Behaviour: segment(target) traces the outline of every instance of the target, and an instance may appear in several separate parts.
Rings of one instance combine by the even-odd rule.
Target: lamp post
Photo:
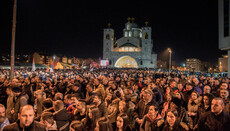
[[[172,51],[169,47],[168,49],[169,53],[169,75],[171,72],[171,57]]]
[[[10,79],[13,80],[14,76],[14,70],[15,56],[15,38],[16,24],[16,16],[17,4],[17,0],[14,0],[13,15],[12,30],[12,34],[11,49],[11,66],[10,75]]]

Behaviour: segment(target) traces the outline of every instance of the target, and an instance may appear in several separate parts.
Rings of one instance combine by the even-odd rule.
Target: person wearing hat
[[[12,89],[13,95],[14,93],[14,98],[13,102],[15,103],[13,109],[11,111],[12,118],[13,122],[16,122],[18,118],[18,114],[20,110],[21,106],[22,108],[23,106],[28,104],[28,102],[29,96],[24,92],[23,92],[21,87],[17,86],[13,86]]]
[[[140,100],[137,104],[134,111],[134,117],[136,121],[135,126],[138,130],[140,126],[140,125],[142,122],[142,120],[145,114],[146,115],[148,112],[149,108],[151,105],[155,105],[156,102],[155,102],[153,98],[154,96],[154,95],[151,89],[145,89],[145,91],[144,89],[142,93],[143,95],[143,99]]]
[[[186,129],[189,129],[189,118],[186,110],[182,105],[182,103],[180,99],[176,97],[172,97],[172,99],[170,105],[170,109],[176,109],[178,112],[178,119],[182,127]]]

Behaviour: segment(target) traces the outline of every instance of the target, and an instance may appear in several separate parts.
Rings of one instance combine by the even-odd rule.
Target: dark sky
[[[144,21],[149,21],[149,26],[152,26],[153,51],[160,55],[169,47],[173,50],[172,59],[180,64],[187,58],[197,58],[203,61],[213,62],[217,63],[219,57],[227,52],[218,50],[218,4],[217,0],[165,0],[147,1],[143,0],[135,1],[131,1],[123,0],[122,2],[116,1],[103,1],[97,0],[99,3],[92,3],[89,1],[80,2],[79,0],[18,0],[17,9],[16,47],[16,53],[27,54],[37,51],[53,54],[63,54],[67,56],[83,57],[84,58],[90,57],[97,58],[102,57],[103,39],[103,29],[107,28],[107,24],[111,22],[111,26],[115,31],[115,36],[118,40],[122,35],[123,29],[127,21],[127,17],[134,17],[136,23],[140,26],[144,26]],[[10,53],[12,21],[13,0],[1,0],[0,7],[1,7],[0,40],[1,46],[0,53]]]

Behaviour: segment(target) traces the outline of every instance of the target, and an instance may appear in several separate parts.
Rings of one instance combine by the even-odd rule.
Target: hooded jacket
[[[54,112],[53,116],[54,114],[54,120],[55,120],[57,124],[57,129],[58,127],[59,131],[69,131],[69,124],[70,124],[69,122],[71,118],[71,114],[64,108],[62,109],[61,109],[55,112]]]

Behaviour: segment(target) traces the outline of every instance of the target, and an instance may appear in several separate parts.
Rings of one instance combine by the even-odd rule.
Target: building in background
[[[187,59],[186,60],[186,67],[188,71],[199,72],[201,71],[201,61],[198,59],[193,58],[189,58]]]
[[[218,59],[218,63],[219,71],[222,72],[227,72],[228,70],[228,55],[222,55],[224,56]]]
[[[134,22],[134,18],[128,18],[128,22],[125,24],[125,28],[123,30],[123,37],[119,38],[117,41],[114,36],[114,31],[110,26],[106,29],[104,29],[103,46],[103,59],[105,60],[109,60],[110,65],[111,67],[126,68],[140,68],[144,67],[151,68],[156,68],[157,66],[157,54],[154,53],[152,49],[153,49],[153,42],[151,37],[151,33],[152,31],[151,27],[147,26],[147,21],[145,27],[140,27],[135,23]],[[131,22],[129,21],[132,20]]]
[[[35,52],[34,54],[33,52],[32,59],[34,58],[35,64],[36,64],[48,65],[46,66],[51,65],[51,61],[52,57],[43,53],[41,53]]]
[[[230,63],[230,0],[218,0],[218,16],[219,32],[219,49],[228,51],[228,63]],[[228,64],[228,77],[230,77],[230,67]]]

